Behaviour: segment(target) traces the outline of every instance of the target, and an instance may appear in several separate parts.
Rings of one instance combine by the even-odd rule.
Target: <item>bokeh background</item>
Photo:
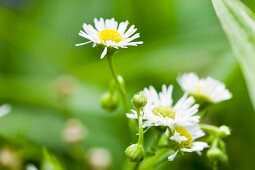
[[[114,62],[117,70],[125,79],[129,97],[146,86],[153,85],[159,89],[162,84],[175,84],[174,95],[176,99],[181,95],[181,91],[176,82],[176,78],[180,73],[192,71],[197,72],[201,77],[210,75],[224,82],[233,94],[233,99],[214,106],[210,108],[208,122],[217,125],[227,124],[232,130],[232,135],[226,139],[229,164],[221,166],[221,169],[242,170],[252,170],[255,166],[255,114],[250,102],[244,79],[240,69],[231,51],[229,44],[216,16],[210,0],[49,0],[0,0],[0,104],[8,103],[12,105],[12,112],[6,116],[0,119],[0,152],[7,148],[18,154],[21,164],[33,163],[39,167],[42,162],[42,148],[46,147],[59,161],[65,169],[70,170],[86,169],[69,153],[72,147],[63,141],[62,135],[66,120],[70,118],[78,118],[87,129],[87,136],[80,147],[89,152],[93,148],[105,148],[111,155],[111,164],[108,169],[120,170],[125,159],[124,150],[131,142],[123,110],[120,106],[116,112],[108,113],[101,108],[99,102],[100,97],[107,89],[112,77],[108,68],[107,61],[99,59],[100,52],[89,45],[75,48],[76,43],[84,42],[84,39],[78,36],[83,22],[92,24],[95,17],[114,18],[118,21],[128,20],[138,28],[144,45],[121,50],[115,57]],[[164,162],[158,169],[196,170],[201,169],[211,169],[205,155],[201,157],[194,154],[186,154],[172,162]],[[246,5],[255,11],[255,2],[251,0],[243,0]]]

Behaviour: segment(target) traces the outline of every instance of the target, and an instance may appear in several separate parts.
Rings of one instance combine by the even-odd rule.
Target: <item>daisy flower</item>
[[[150,86],[149,88],[144,88],[143,92],[147,99],[147,103],[143,110],[143,127],[160,126],[170,127],[171,128],[176,125],[185,126],[192,125],[198,122],[200,117],[194,114],[198,112],[198,106],[195,102],[194,98],[185,94],[183,96],[174,106],[173,103],[172,94],[173,88],[172,84],[168,86],[164,85],[162,87],[162,91],[158,93],[157,92],[154,87]],[[138,118],[136,110],[132,110],[132,113],[127,113],[127,117],[132,119],[136,119]]]
[[[200,78],[194,73],[186,73],[182,75],[177,79],[181,87],[184,91],[198,99],[201,99],[209,103],[217,103],[232,98],[232,94],[226,89],[225,85],[221,82],[210,77],[198,79]]]
[[[88,42],[77,44],[75,45],[78,46],[84,45],[89,43],[93,43],[93,46],[103,46],[104,48],[100,58],[104,58],[110,50],[111,51],[115,49],[122,48],[126,48],[129,46],[136,46],[139,44],[143,44],[143,42],[142,41],[134,42],[132,41],[140,37],[140,33],[135,33],[137,30],[134,25],[133,25],[128,28],[128,21],[122,22],[118,24],[118,23],[114,18],[110,19],[105,19],[101,18],[98,20],[99,19],[94,19],[95,29],[92,25],[84,23],[83,26],[83,30],[79,32],[79,35],[89,40]]]
[[[204,134],[204,133],[200,128],[198,124],[194,124],[196,125],[188,126],[176,126],[173,131],[173,136],[170,137],[170,139],[178,143],[179,148],[178,149],[175,153],[169,156],[168,159],[169,161],[173,161],[179,152],[196,152],[199,154],[203,149],[208,147],[208,145],[206,142],[202,142],[196,141],[195,140],[205,135]]]

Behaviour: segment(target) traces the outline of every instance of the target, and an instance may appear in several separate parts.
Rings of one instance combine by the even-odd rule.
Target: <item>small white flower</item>
[[[147,99],[147,104],[143,109],[143,127],[159,126],[163,126],[173,128],[175,125],[184,126],[192,125],[198,122],[200,117],[196,115],[194,115],[198,110],[198,106],[199,105],[195,104],[195,101],[193,97],[189,97],[185,93],[182,98],[174,105],[173,106],[173,101],[172,96],[173,86],[171,85],[167,87],[168,86],[164,85],[162,87],[162,91],[158,93],[157,92],[154,88],[155,87],[150,86],[149,88],[145,88],[143,92]],[[128,113],[126,117],[133,119],[137,119],[137,115],[136,111],[132,110],[132,113]]]
[[[5,105],[0,106],[0,117],[2,117],[9,113],[11,110],[11,106],[7,104],[3,104]]]
[[[211,103],[217,103],[226,100],[230,99],[232,96],[232,94],[226,88],[224,84],[219,81],[214,79],[210,77],[199,79],[199,77],[194,73],[185,73],[178,78],[178,81],[182,89],[189,94],[198,98],[201,98]]]
[[[197,139],[205,135],[204,134],[204,133],[196,123],[195,125],[191,126],[177,126],[175,127],[173,136],[170,137],[170,139],[178,143],[179,145],[179,149],[173,154],[168,157],[169,162],[170,161],[173,161],[175,157],[176,157],[178,152],[196,152],[199,154],[203,149],[208,147],[208,144],[204,142],[194,141]]]
[[[95,28],[91,25],[84,23],[83,26],[84,31],[79,31],[79,35],[89,40],[89,41],[84,43],[78,44],[75,46],[79,46],[87,44],[91,42],[95,44],[92,46],[101,45],[105,48],[104,49],[101,55],[101,60],[106,55],[107,55],[108,48],[112,48],[116,49],[121,48],[126,48],[129,46],[136,46],[139,44],[143,44],[143,42],[142,41],[134,42],[132,41],[140,37],[139,33],[134,34],[137,30],[134,25],[133,25],[128,28],[128,21],[122,22],[118,24],[118,22],[116,22],[114,18],[105,20],[102,18],[98,19],[94,19]]]

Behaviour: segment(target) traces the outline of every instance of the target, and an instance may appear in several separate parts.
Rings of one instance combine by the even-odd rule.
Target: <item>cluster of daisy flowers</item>
[[[169,161],[174,160],[178,153],[189,152],[197,152],[199,155],[205,148],[211,148],[207,152],[207,158],[212,158],[215,166],[215,158],[218,159],[226,160],[225,145],[221,138],[227,137],[230,133],[229,127],[225,126],[218,127],[210,125],[202,125],[200,121],[202,111],[210,105],[230,99],[232,95],[221,82],[210,77],[200,78],[194,73],[186,73],[178,77],[177,80],[185,94],[175,103],[172,97],[173,89],[172,85],[167,86],[163,84],[161,92],[157,92],[154,87],[145,88],[142,92],[134,96],[132,100],[135,107],[131,112],[126,114],[130,120],[134,119],[138,119],[139,133],[138,142],[129,146],[125,151],[126,155],[130,161],[140,162],[144,159],[143,136],[143,129],[156,128],[161,132],[164,131],[160,137],[167,136],[168,147],[171,146],[171,149],[174,149],[174,153],[168,156]],[[94,44],[93,47],[97,47],[102,51],[100,59],[107,57],[112,74],[114,78],[114,84],[119,88],[110,91],[118,90],[116,94],[121,96],[124,108],[128,112],[125,93],[123,79],[119,80],[119,76],[114,71],[111,61],[111,57],[119,48],[126,48],[130,46],[136,46],[144,43],[141,41],[135,41],[140,35],[134,25],[128,26],[128,21],[118,23],[114,18],[110,19],[94,19],[94,26],[84,23],[83,28],[78,34],[89,41],[75,45],[80,46],[90,43]],[[103,98],[101,105],[104,109],[112,111],[117,108],[118,103],[115,97],[112,93],[108,93]],[[211,133],[208,138],[211,138],[206,142],[202,141],[201,137],[205,136],[205,131]]]
[[[165,134],[167,134],[169,142],[174,142],[176,147],[174,147],[175,151],[173,154],[168,157],[168,160],[172,162],[179,152],[195,152],[200,153],[205,148],[209,147],[206,142],[199,141],[197,140],[206,134],[201,129],[199,125],[200,121],[200,117],[198,114],[199,108],[199,104],[197,104],[197,100],[199,101],[204,100],[207,104],[217,103],[231,98],[231,93],[226,89],[224,84],[210,77],[205,78],[201,79],[194,73],[187,73],[182,75],[177,79],[181,87],[184,91],[184,95],[174,104],[172,96],[173,90],[173,86],[171,85],[167,86],[163,84],[161,92],[157,92],[154,87],[150,86],[151,87],[143,89],[143,93],[147,100],[147,104],[142,108],[142,115],[143,125],[142,123],[143,128],[149,128],[154,127],[162,129],[165,129]],[[139,114],[136,110],[132,110],[132,113],[128,113],[127,117],[131,119],[139,119]]]

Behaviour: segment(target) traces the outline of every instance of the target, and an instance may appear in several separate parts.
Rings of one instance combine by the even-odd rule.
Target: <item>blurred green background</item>
[[[71,117],[80,119],[89,132],[82,145],[86,151],[96,147],[105,148],[111,153],[112,161],[109,169],[120,170],[125,159],[124,150],[131,142],[122,107],[113,113],[108,113],[101,109],[99,103],[100,96],[107,90],[111,77],[106,60],[99,60],[100,52],[90,46],[75,47],[76,43],[85,42],[77,33],[82,29],[82,22],[92,23],[95,17],[114,18],[118,21],[128,20],[137,27],[144,45],[121,50],[115,57],[115,66],[125,79],[129,97],[146,86],[153,85],[159,89],[162,84],[175,84],[174,95],[176,99],[181,95],[181,91],[176,82],[176,76],[183,72],[195,71],[201,76],[210,75],[224,82],[233,94],[233,99],[210,108],[208,122],[217,125],[227,124],[232,130],[232,135],[226,140],[229,157],[228,165],[222,165],[221,169],[242,170],[250,170],[255,168],[254,156],[255,152],[255,117],[241,71],[231,51],[229,44],[216,16],[210,0],[51,0],[0,0],[0,104],[10,103],[14,110],[8,115],[0,119],[0,142],[1,148],[10,147],[20,154],[23,165],[29,162],[39,166],[42,159],[42,147],[47,147],[58,159],[66,169],[75,170],[83,169],[70,154],[70,146],[64,143],[61,136],[66,120]],[[201,157],[194,154],[187,154],[173,162],[166,161],[157,169],[197,170],[202,169],[211,169],[205,157]],[[255,2],[251,0],[243,0],[246,5],[255,11]],[[61,89],[67,90],[68,95],[63,98]]]

